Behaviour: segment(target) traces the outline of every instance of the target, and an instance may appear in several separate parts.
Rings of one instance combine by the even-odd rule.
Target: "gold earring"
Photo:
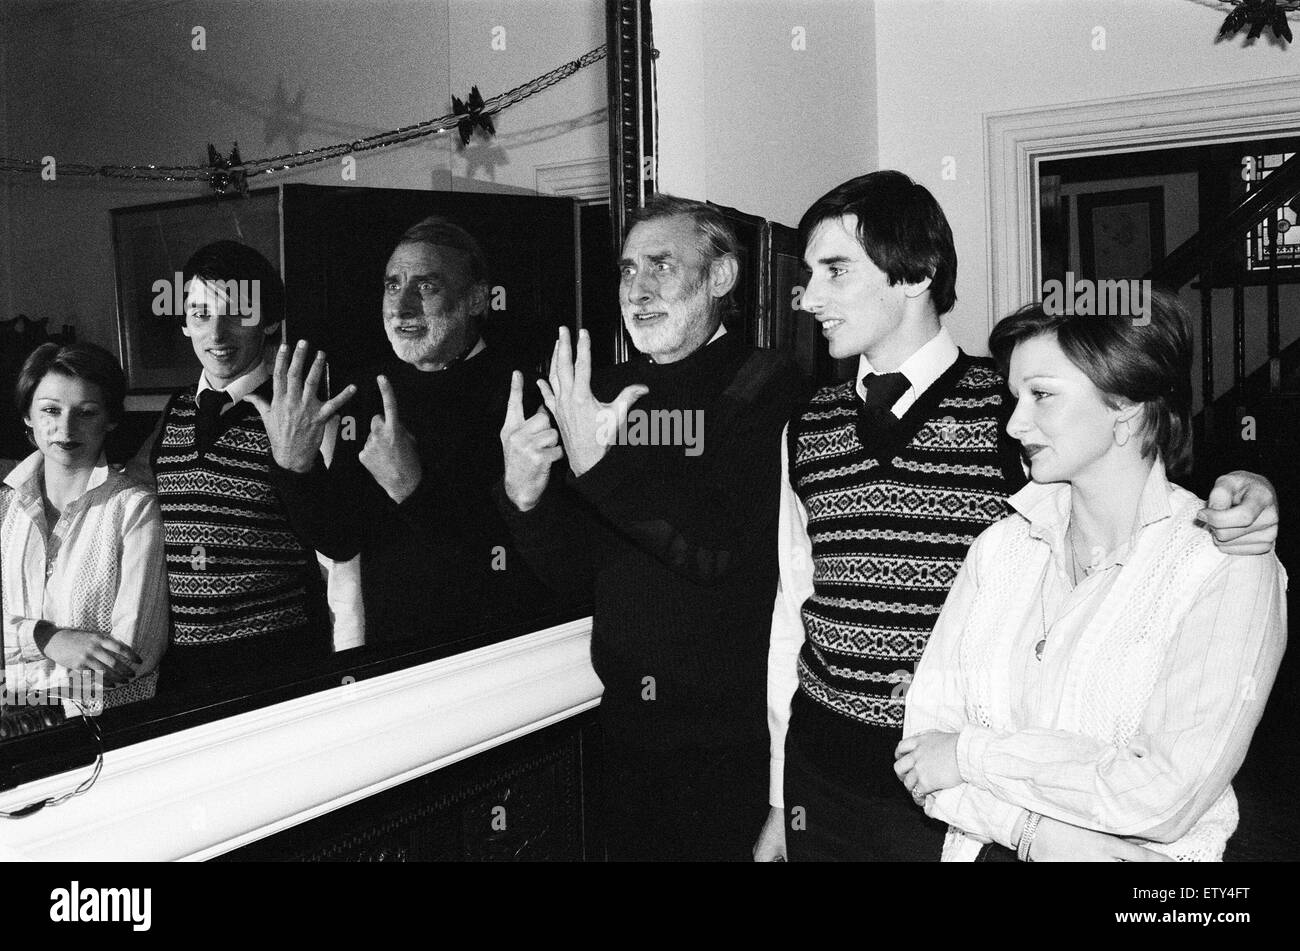
[[[1126,445],[1131,437],[1131,428],[1128,420],[1118,420],[1113,429],[1113,435],[1116,445],[1122,447]],[[1124,425],[1124,436],[1122,440],[1119,436],[1118,430],[1121,423]]]

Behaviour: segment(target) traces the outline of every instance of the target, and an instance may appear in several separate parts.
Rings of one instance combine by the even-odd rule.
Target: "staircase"
[[[1294,491],[1293,468],[1300,457],[1300,343],[1281,348],[1279,290],[1284,274],[1272,252],[1276,246],[1278,209],[1300,197],[1300,157],[1298,153],[1271,173],[1221,220],[1190,238],[1153,267],[1145,277],[1175,293],[1196,279],[1200,297],[1201,371],[1205,405],[1194,421],[1198,490],[1208,488],[1213,476],[1230,468],[1249,468],[1273,477],[1280,490]],[[1212,290],[1227,287],[1232,290],[1231,318],[1233,331],[1232,387],[1216,398],[1213,332],[1217,322],[1230,316],[1213,312]],[[1246,288],[1263,286],[1267,299],[1267,359],[1259,367],[1246,367],[1247,322],[1245,302]],[[1268,269],[1249,272],[1228,266],[1225,251],[1244,244],[1251,231],[1263,221],[1270,230]],[[1296,267],[1284,269],[1294,275]]]
[[[1274,255],[1279,207],[1295,202],[1300,192],[1300,157],[1300,152],[1268,174],[1228,215],[1179,246],[1145,276],[1175,293],[1193,281],[1199,282],[1203,409],[1194,420],[1195,470],[1189,487],[1204,497],[1218,475],[1238,468],[1263,473],[1278,490],[1282,514],[1277,554],[1293,577],[1288,596],[1288,617],[1298,617],[1295,592],[1300,576],[1300,488],[1300,340],[1284,348],[1280,344],[1279,288],[1283,274]],[[1294,753],[1294,737],[1300,728],[1300,650],[1293,644],[1285,657],[1246,762],[1234,781],[1243,817],[1237,834],[1231,839],[1225,858],[1230,861],[1293,859],[1300,854],[1300,829],[1296,828],[1293,792],[1300,780],[1300,757]],[[1246,367],[1246,287],[1265,288],[1267,357],[1258,367]],[[1242,246],[1253,229],[1266,220],[1269,233],[1267,269],[1247,273],[1243,268],[1227,267],[1233,245]],[[1217,321],[1231,318],[1233,331],[1232,386],[1216,399],[1213,333]],[[1231,315],[1213,313],[1212,290],[1231,288]]]

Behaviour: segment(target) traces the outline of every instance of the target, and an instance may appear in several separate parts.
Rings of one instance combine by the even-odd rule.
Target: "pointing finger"
[[[386,376],[380,374],[377,378],[383,409],[383,416],[389,425],[394,426],[399,425],[396,397],[391,385]]]
[[[513,431],[524,423],[523,403],[523,377],[521,372],[516,371],[512,372],[510,392],[505,419],[505,431]]]

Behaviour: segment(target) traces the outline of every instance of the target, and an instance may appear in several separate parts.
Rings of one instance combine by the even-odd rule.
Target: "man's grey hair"
[[[707,203],[678,197],[665,193],[658,193],[647,198],[642,206],[632,213],[628,221],[628,231],[637,224],[676,217],[687,217],[693,222],[698,238],[697,248],[703,258],[706,271],[719,258],[729,255],[735,260],[739,271],[741,264],[740,246],[730,223],[718,208]],[[731,324],[739,309],[735,294],[741,280],[738,275],[736,283],[722,298],[713,299],[713,306],[720,311],[724,323]]]
[[[462,292],[477,283],[488,284],[488,267],[486,258],[478,242],[468,231],[445,217],[434,215],[423,219],[407,229],[400,238],[398,244],[422,243],[458,251],[465,265],[466,284]]]

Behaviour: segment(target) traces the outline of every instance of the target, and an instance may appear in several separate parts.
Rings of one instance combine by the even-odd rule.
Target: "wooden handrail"
[[[1175,291],[1199,274],[1223,249],[1241,238],[1243,234],[1279,206],[1300,193],[1300,152],[1273,171],[1226,216],[1210,229],[1200,231],[1184,242],[1149,270],[1144,277]]]

